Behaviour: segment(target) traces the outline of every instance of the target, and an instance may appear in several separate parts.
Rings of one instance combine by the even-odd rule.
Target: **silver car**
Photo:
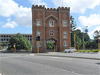
[[[64,53],[72,53],[76,51],[77,50],[73,47],[69,48],[71,49],[66,49],[65,48]]]

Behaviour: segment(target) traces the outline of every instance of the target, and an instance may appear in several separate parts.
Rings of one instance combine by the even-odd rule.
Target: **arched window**
[[[54,27],[54,21],[52,20],[49,21],[49,26],[52,27]]]

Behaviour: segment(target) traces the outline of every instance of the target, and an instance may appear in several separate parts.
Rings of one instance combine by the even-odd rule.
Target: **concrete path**
[[[78,58],[89,59],[100,60],[100,53],[77,53],[79,52],[73,53],[67,53],[55,52],[49,52],[47,53],[39,53],[39,55],[48,56],[52,56],[61,57],[65,57],[74,58]]]

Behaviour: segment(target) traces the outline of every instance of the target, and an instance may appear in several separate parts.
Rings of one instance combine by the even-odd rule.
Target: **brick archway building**
[[[38,52],[44,52],[48,51],[46,49],[46,41],[50,39],[52,39],[56,40],[56,51],[61,51],[65,49],[66,48],[70,48],[71,44],[70,31],[70,8],[65,7],[64,9],[64,7],[60,7],[56,9],[54,8],[45,8],[45,6],[40,6],[36,5],[35,7],[33,4],[32,9],[32,40],[33,38],[32,48],[33,52],[37,52],[37,46],[36,37],[39,35],[41,37],[40,44],[40,51]]]

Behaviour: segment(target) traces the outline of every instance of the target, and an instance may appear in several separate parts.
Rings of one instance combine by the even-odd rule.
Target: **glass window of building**
[[[50,30],[50,36],[53,36],[54,34],[53,30]]]
[[[37,31],[37,36],[41,36],[41,32],[39,31]]]
[[[67,47],[67,42],[68,41],[64,40],[64,47]]]
[[[52,27],[54,27],[54,21],[52,20],[49,21],[49,26]]]
[[[66,27],[67,25],[67,21],[65,20],[63,20],[63,27]]]
[[[67,32],[63,32],[63,38],[67,38]]]
[[[37,26],[41,26],[41,20],[36,20],[36,24]]]

